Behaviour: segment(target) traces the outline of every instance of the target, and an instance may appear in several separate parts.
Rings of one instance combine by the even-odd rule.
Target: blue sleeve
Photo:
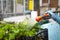
[[[60,22],[60,17],[52,12],[53,11],[47,11],[55,21]]]

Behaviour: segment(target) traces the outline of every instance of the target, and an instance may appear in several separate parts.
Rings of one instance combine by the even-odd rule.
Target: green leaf
[[[9,35],[9,39],[15,39],[15,34],[14,33],[10,33]]]
[[[0,28],[0,39],[2,39],[4,34],[5,34],[4,30]]]

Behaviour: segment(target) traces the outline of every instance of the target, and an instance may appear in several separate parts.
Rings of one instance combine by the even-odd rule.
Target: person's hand
[[[42,16],[38,16],[36,19],[37,23],[38,22],[42,20]]]

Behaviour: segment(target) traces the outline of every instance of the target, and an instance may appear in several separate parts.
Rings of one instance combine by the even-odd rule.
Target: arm
[[[60,17],[57,15],[53,13],[54,12],[50,10],[46,12],[48,13],[51,15],[51,19],[52,17],[55,21],[60,22]]]

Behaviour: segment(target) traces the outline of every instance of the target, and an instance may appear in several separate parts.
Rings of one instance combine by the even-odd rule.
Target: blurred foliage
[[[23,36],[32,37],[33,36],[39,31],[41,26],[37,23],[35,23],[32,27],[33,22],[30,21],[33,21],[28,19],[26,20],[25,20],[22,22],[18,24],[16,23],[6,23],[8,22],[4,23],[0,23],[0,40],[3,40],[1,39],[6,40],[15,40],[16,37],[19,37]]]

